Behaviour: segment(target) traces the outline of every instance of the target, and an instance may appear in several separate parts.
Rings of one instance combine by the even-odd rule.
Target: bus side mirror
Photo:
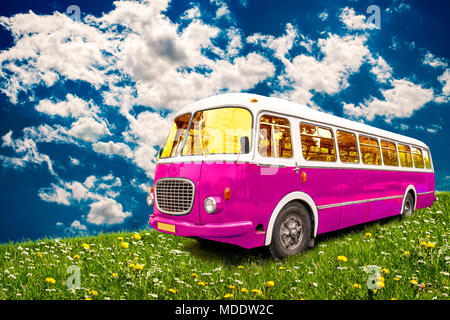
[[[242,136],[241,138],[240,136],[241,153],[245,154],[249,153],[250,150],[249,139],[247,136]]]

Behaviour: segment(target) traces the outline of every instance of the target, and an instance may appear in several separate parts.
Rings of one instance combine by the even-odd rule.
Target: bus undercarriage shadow
[[[246,249],[235,245],[209,240],[198,238],[190,238],[194,240],[185,244],[184,249],[190,252],[195,256],[211,260],[223,260],[223,263],[232,265],[242,263],[251,259],[255,259],[263,261],[273,259],[267,247],[259,247],[251,249]],[[356,225],[324,234],[318,235],[316,239],[316,245],[322,242],[347,236],[354,233],[363,232],[368,227],[379,224],[384,225],[392,221],[401,219],[399,215],[385,218]]]

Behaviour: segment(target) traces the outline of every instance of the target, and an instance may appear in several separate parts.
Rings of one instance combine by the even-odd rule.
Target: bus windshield
[[[247,136],[250,145],[251,145],[252,121],[252,115],[247,109],[236,107],[225,107],[195,112],[186,138],[186,142],[182,151],[182,155],[230,154],[237,154],[243,152],[241,149],[241,137]]]

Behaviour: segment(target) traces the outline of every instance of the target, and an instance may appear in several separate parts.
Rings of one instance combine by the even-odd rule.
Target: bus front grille
[[[155,185],[155,199],[158,210],[163,213],[173,215],[181,215],[189,213],[192,208],[194,200],[195,187],[193,182],[189,180],[180,178],[164,178],[158,180]]]

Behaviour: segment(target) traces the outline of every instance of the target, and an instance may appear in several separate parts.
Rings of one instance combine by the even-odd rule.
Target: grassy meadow
[[[302,254],[280,261],[273,260],[264,248],[249,250],[217,243],[200,245],[196,240],[168,235],[153,231],[143,231],[139,233],[113,233],[84,238],[45,239],[32,242],[0,244],[0,299],[102,299],[312,299],[404,299],[447,300],[450,286],[450,256],[448,240],[449,236],[450,193],[438,193],[439,199],[432,208],[418,210],[410,217],[403,219],[396,217],[343,230],[319,237],[315,248],[307,250]],[[65,281],[74,274],[67,272],[69,265],[79,267],[80,287],[69,289]]]

